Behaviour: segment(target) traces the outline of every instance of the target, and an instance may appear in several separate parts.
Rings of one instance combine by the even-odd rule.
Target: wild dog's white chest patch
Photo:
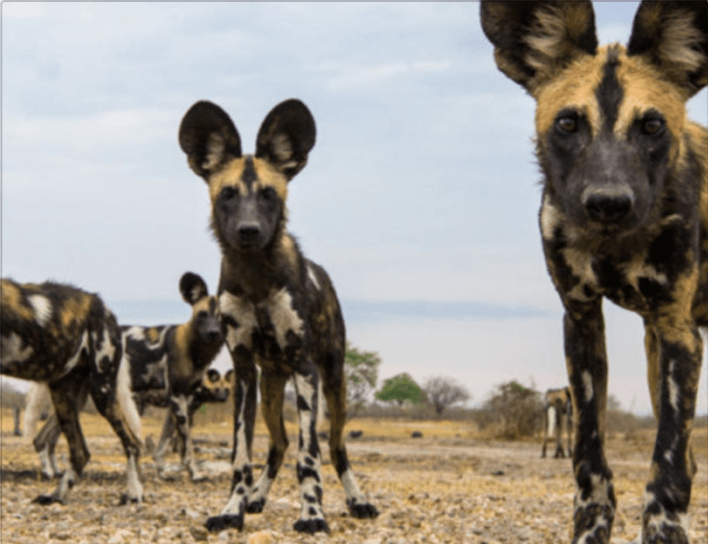
[[[231,352],[241,345],[252,350],[252,339],[254,331],[258,326],[254,305],[250,301],[234,295],[225,290],[219,297],[219,303],[222,319],[226,325],[226,341]]]
[[[287,346],[286,336],[290,330],[298,336],[303,335],[304,326],[304,322],[293,306],[292,301],[292,297],[286,289],[283,288],[279,290],[273,290],[267,300],[266,305],[275,334],[278,345],[283,349]]]

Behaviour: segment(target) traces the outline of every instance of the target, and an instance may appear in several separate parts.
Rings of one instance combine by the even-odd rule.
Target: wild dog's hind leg
[[[50,385],[50,389],[57,419],[60,427],[66,438],[70,456],[70,461],[56,490],[50,495],[40,495],[32,501],[45,505],[56,502],[63,503],[69,490],[73,487],[80,476],[90,456],[79,422],[79,411],[84,404],[88,390],[85,369],[78,369],[68,375],[61,380]]]
[[[260,382],[262,414],[266,425],[269,431],[270,439],[267,461],[262,473],[247,500],[247,513],[260,513],[263,509],[271,486],[283,461],[284,454],[288,446],[288,441],[283,421],[283,409],[284,391],[288,376],[282,373],[267,370],[263,369]]]
[[[370,503],[359,489],[351,467],[349,463],[343,436],[343,431],[346,420],[346,384],[343,363],[339,364],[339,359],[335,356],[330,356],[321,368],[323,383],[323,388],[330,415],[330,431],[329,444],[331,461],[344,488],[346,497],[346,503],[351,515],[356,518],[374,518],[378,516],[378,510]]]
[[[646,487],[642,525],[642,544],[688,544],[688,516],[692,479],[697,469],[690,446],[690,433],[695,410],[702,354],[702,341],[693,321],[657,320],[656,326],[645,322],[645,340],[648,362],[648,376],[654,412],[659,424],[652,461],[650,480]]]
[[[299,519],[294,525],[294,529],[299,532],[313,533],[322,531],[330,532],[322,508],[322,485],[321,460],[316,427],[318,403],[318,374],[315,365],[309,362],[295,373],[294,379],[297,398],[297,404],[299,424],[299,440],[296,470],[301,492],[301,514]]]
[[[189,413],[189,407],[190,399],[184,395],[175,395],[170,398],[170,405],[173,422],[176,426],[178,432],[181,463],[188,469],[192,481],[196,482],[203,481],[206,477],[199,469],[194,457],[194,452]]]
[[[616,502],[612,482],[612,473],[608,466],[604,453],[605,414],[607,395],[607,362],[601,299],[586,303],[569,303],[564,319],[565,348],[567,367],[574,405],[575,445],[573,452],[573,464],[577,488],[574,503],[574,515],[573,544],[608,544],[616,506]]]
[[[51,479],[59,475],[56,459],[55,448],[61,434],[61,428],[58,420],[55,414],[51,414],[36,436],[33,440],[33,445],[40,458],[42,478]]]
[[[139,465],[141,426],[137,407],[133,398],[131,388],[129,364],[127,359],[122,359],[120,333],[117,327],[105,326],[95,334],[94,342],[96,353],[96,359],[91,378],[91,395],[98,410],[107,420],[120,440],[127,458],[127,493],[121,497],[120,504],[133,503],[141,503],[143,499],[143,489],[140,479]]]

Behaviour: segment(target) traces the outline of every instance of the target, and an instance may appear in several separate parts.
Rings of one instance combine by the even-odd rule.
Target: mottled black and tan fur
[[[295,382],[300,429],[296,472],[301,485],[302,514],[293,527],[300,532],[328,531],[322,508],[322,482],[320,452],[315,428],[318,394],[318,380],[321,376],[331,418],[330,457],[345,490],[347,504],[352,515],[359,518],[375,517],[378,513],[359,490],[349,464],[342,435],[346,406],[344,367],[345,327],[335,291],[324,269],[303,256],[293,236],[286,229],[288,182],[304,167],[315,140],[315,122],[306,106],[298,100],[287,100],[274,108],[260,126],[254,155],[242,154],[239,134],[229,116],[217,105],[204,101],[194,104],[182,120],[178,139],[193,171],[207,182],[212,204],[211,226],[223,253],[219,291],[223,324],[237,379],[234,392],[234,428],[233,479],[229,499],[221,514],[206,520],[209,531],[243,527],[245,513],[261,512],[272,483],[283,460],[288,443],[282,416],[285,383],[292,376]],[[254,482],[251,461],[257,382],[257,363],[261,370],[260,389],[263,415],[271,436],[268,460],[259,480]]]
[[[90,393],[98,410],[109,422],[122,442],[127,458],[127,492],[122,502],[141,502],[144,496],[138,470],[140,439],[140,423],[135,404],[130,395],[130,375],[121,370],[122,349],[119,328],[115,318],[98,296],[67,285],[48,282],[40,284],[20,284],[5,278],[1,282],[1,328],[0,372],[6,375],[47,384],[61,431],[66,436],[71,463],[53,494],[37,496],[36,502],[43,504],[65,501],[68,492],[80,476],[90,456],[79,422],[79,411]]]
[[[574,409],[575,437],[573,459],[577,486],[573,543],[608,543],[616,506],[611,473],[604,455],[607,367],[602,302],[604,297],[640,315],[644,319],[649,385],[658,428],[649,481],[646,488],[641,543],[687,543],[687,513],[695,466],[689,449],[702,354],[702,342],[698,327],[708,327],[708,133],[705,128],[686,119],[685,102],[708,83],[708,2],[642,2],[635,17],[629,44],[598,47],[591,2],[487,2],[481,4],[482,27],[495,48],[495,59],[500,70],[523,87],[536,99],[536,152],[544,178],[540,224],[547,267],[564,305],[565,351]]]
[[[566,457],[562,442],[563,429],[566,429],[568,445],[567,446],[568,456],[572,456],[572,428],[571,424],[572,416],[572,402],[569,387],[558,389],[550,389],[546,391],[544,398],[544,437],[541,455],[541,459],[546,457],[547,443],[554,439],[556,443],[556,449],[554,454],[554,458],[564,458]]]

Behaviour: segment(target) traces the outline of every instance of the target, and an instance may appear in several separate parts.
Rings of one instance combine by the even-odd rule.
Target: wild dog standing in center
[[[304,167],[315,140],[315,122],[305,104],[293,98],[274,107],[260,126],[254,155],[242,155],[240,137],[229,116],[217,105],[204,101],[194,104],[182,120],[178,139],[193,171],[207,182],[212,205],[211,225],[222,252],[219,292],[222,320],[235,371],[233,477],[229,500],[220,514],[206,520],[209,531],[243,527],[245,513],[261,512],[272,483],[283,460],[288,443],[282,416],[285,383],[294,376],[300,428],[296,472],[301,486],[301,516],[293,527],[300,532],[328,531],[322,508],[322,480],[316,426],[319,375],[331,417],[330,457],[344,488],[350,513],[357,518],[372,518],[379,514],[359,490],[348,460],[342,433],[345,421],[346,402],[344,369],[345,327],[335,291],[324,269],[304,257],[292,235],[286,231],[286,201],[289,181]],[[261,370],[260,388],[263,416],[271,437],[267,464],[257,482],[253,481],[251,458],[256,403],[257,363]]]
[[[485,34],[495,46],[495,59],[500,70],[527,90],[536,100],[536,151],[545,181],[539,222],[547,267],[564,306],[565,352],[574,413],[573,461],[576,483],[573,544],[604,544],[609,541],[616,505],[611,472],[604,454],[607,395],[607,361],[602,303],[604,297],[643,317],[650,393],[658,427],[642,517],[642,544],[688,544],[688,511],[695,466],[690,446],[703,349],[699,327],[708,327],[708,130],[686,119],[686,101],[708,83],[708,3],[687,1],[643,1],[637,10],[627,48],[619,44],[598,47],[592,4],[588,1],[570,2],[535,1],[523,2],[482,1],[481,18]]]

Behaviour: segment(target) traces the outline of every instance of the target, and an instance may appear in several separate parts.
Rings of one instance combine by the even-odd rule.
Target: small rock
[[[422,438],[423,436],[422,432],[418,431],[414,431],[411,436],[413,438]]]
[[[197,541],[207,541],[208,537],[208,532],[205,527],[201,526],[189,526],[189,530],[193,538]]]
[[[248,538],[247,544],[276,544],[279,540],[280,535],[274,531],[266,530],[251,534]]]

